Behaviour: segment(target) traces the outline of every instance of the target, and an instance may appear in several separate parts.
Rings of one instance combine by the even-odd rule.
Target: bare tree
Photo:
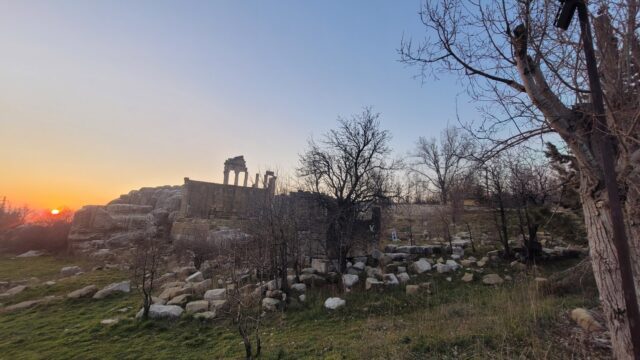
[[[489,200],[493,209],[494,221],[496,226],[499,239],[503,246],[505,258],[511,258],[511,253],[509,243],[507,215],[507,203],[509,194],[507,192],[507,170],[504,165],[503,160],[500,156],[496,156],[488,161],[482,166],[485,174],[485,185]]]
[[[472,147],[472,143],[460,130],[453,127],[448,127],[441,134],[439,140],[432,138],[428,139],[423,137],[419,138],[414,152],[411,156],[410,167],[411,171],[425,178],[439,193],[441,204],[444,205],[449,204],[451,188],[464,170],[467,164],[466,157],[470,154]]]
[[[307,151],[300,156],[300,165],[298,173],[312,191],[329,197],[330,201],[323,201],[324,197],[319,197],[327,209],[330,218],[327,234],[328,256],[339,261],[341,271],[346,268],[346,257],[353,244],[354,225],[359,216],[369,210],[376,201],[385,197],[391,191],[389,187],[391,171],[395,169],[397,164],[388,158],[391,151],[389,146],[390,136],[389,132],[380,128],[379,114],[372,112],[370,108],[365,108],[362,113],[355,115],[348,119],[340,118],[338,128],[330,131],[319,141],[309,140]]]
[[[558,3],[552,1],[509,1],[441,0],[425,2],[420,18],[428,31],[427,39],[416,47],[411,41],[403,41],[400,51],[403,62],[419,66],[423,75],[428,76],[443,71],[459,74],[468,84],[468,92],[479,104],[484,117],[480,124],[470,125],[478,138],[491,142],[490,155],[539,135],[554,132],[560,135],[575,158],[580,172],[580,192],[595,276],[612,340],[614,355],[619,358],[640,357],[640,321],[638,298],[640,281],[640,214],[640,127],[640,93],[639,89],[640,43],[638,32],[638,0],[597,0],[589,2],[590,9],[597,13],[593,20],[600,75],[588,70],[585,53],[592,45],[588,9],[583,1],[570,2],[578,7],[581,22],[579,32],[576,23],[566,32],[558,31],[553,25]],[[591,92],[588,83],[596,84],[599,79],[602,83],[605,106],[602,110],[599,91]],[[601,156],[613,152],[614,161],[603,161]],[[608,176],[618,174],[617,185]],[[625,230],[629,243],[624,241]]]
[[[137,287],[141,294],[143,299],[143,319],[147,319],[152,302],[152,294],[156,285],[155,281],[158,274],[159,268],[162,261],[162,243],[160,239],[154,237],[149,230],[143,237],[136,241],[131,266],[131,275],[132,283]]]

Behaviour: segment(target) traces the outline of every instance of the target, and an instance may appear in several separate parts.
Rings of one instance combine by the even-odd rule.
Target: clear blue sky
[[[103,202],[136,187],[181,183],[184,176],[204,180],[221,181],[223,159],[244,153],[251,173],[270,167],[285,172],[293,170],[309,136],[317,136],[335,125],[336,117],[359,112],[363,106],[371,106],[382,115],[382,125],[393,133],[393,149],[400,155],[411,149],[418,136],[436,136],[447,122],[455,123],[456,99],[464,118],[476,114],[456,79],[445,74],[439,80],[423,83],[414,77],[419,71],[401,64],[396,51],[403,36],[421,40],[426,34],[418,16],[420,1],[55,1],[1,0],[0,13],[0,164],[13,175],[0,179],[0,192],[16,203],[27,203],[42,207]]]

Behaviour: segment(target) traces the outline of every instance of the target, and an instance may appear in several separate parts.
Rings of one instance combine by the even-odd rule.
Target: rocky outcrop
[[[88,252],[101,248],[115,248],[126,247],[136,240],[144,236],[147,231],[168,232],[172,221],[176,217],[179,210],[182,192],[182,186],[161,186],[163,187],[145,188],[135,190],[105,205],[86,205],[75,213],[69,235],[69,239],[75,249]]]

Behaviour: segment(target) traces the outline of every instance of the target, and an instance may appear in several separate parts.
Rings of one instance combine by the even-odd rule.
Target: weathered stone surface
[[[454,260],[450,259],[446,261],[446,265],[448,265],[452,271],[455,271],[462,267]]]
[[[302,274],[300,277],[300,281],[308,286],[321,286],[325,284],[326,280],[322,277],[318,275],[314,274]]]
[[[478,267],[484,267],[489,260],[489,258],[485,256],[486,257],[481,258],[476,264]]]
[[[293,284],[291,287],[292,290],[302,293],[306,292],[306,285],[303,283],[296,283],[298,284]]]
[[[197,301],[193,301],[186,304],[186,312],[189,314],[205,312],[209,310],[209,302],[206,300],[199,300]]]
[[[269,298],[264,298],[262,301],[262,308],[266,311],[276,311],[281,301],[277,299]]]
[[[180,295],[191,293],[192,289],[192,288],[184,286],[176,286],[178,287],[173,287],[167,288],[158,296],[160,299],[167,300],[174,298]]]
[[[359,280],[359,277],[356,275],[346,274],[342,276],[342,280],[343,284],[346,288],[350,288],[357,284]]]
[[[60,274],[62,277],[66,277],[75,275],[78,273],[82,272],[82,269],[78,266],[66,266],[68,267],[63,267],[60,272]]]
[[[399,285],[399,282],[395,274],[391,273],[387,274],[384,274],[383,276],[383,280],[385,285],[392,286]]]
[[[420,286],[418,285],[407,285],[405,290],[407,295],[414,295],[418,293],[420,288]]]
[[[75,299],[89,297],[93,296],[98,290],[97,286],[93,285],[90,285],[71,292],[67,294],[67,297],[71,299]]]
[[[464,259],[460,261],[461,266],[467,268],[471,266],[476,262],[469,259]]]
[[[199,296],[203,296],[205,292],[211,288],[213,283],[212,279],[207,279],[200,282],[193,283],[191,286],[192,289],[194,294]]]
[[[398,273],[396,277],[400,283],[405,283],[409,281],[410,280],[410,276],[405,272],[401,272],[403,273]]]
[[[360,262],[356,262],[353,266],[353,268],[359,271],[363,271],[365,268],[365,264],[366,263],[358,261]]]
[[[56,285],[56,282],[54,281],[48,281],[43,284],[47,286],[52,286]]]
[[[192,296],[191,294],[183,294],[175,297],[170,300],[165,304],[169,305],[172,305],[185,306]]]
[[[450,266],[446,264],[439,263],[435,265],[435,266],[438,273],[446,273],[452,271],[451,267]]]
[[[469,282],[473,281],[474,275],[473,277],[473,273],[465,273],[463,277],[460,279],[464,282]]]
[[[22,292],[27,289],[27,286],[25,285],[19,285],[13,287],[1,294],[0,293],[0,298],[10,297],[18,294]]]
[[[130,281],[122,281],[124,282],[113,283],[96,292],[93,296],[94,299],[102,299],[109,296],[119,293],[130,293]]]
[[[413,273],[417,274],[421,274],[427,271],[431,270],[431,264],[425,259],[423,258],[413,263],[409,266],[409,270]]]
[[[198,271],[197,271],[186,278],[186,281],[189,282],[195,283],[196,282],[200,282],[204,281],[204,278],[202,272]]]
[[[229,303],[227,300],[211,300],[210,299],[209,304],[211,310],[216,310],[225,309],[228,307]]]
[[[335,310],[346,305],[346,301],[340,298],[336,297],[333,297],[326,299],[324,303],[324,306],[326,309]]]
[[[203,321],[211,321],[215,319],[216,317],[216,312],[214,311],[204,311],[206,312],[196,313],[193,315],[194,319],[200,320]]]
[[[0,308],[0,312],[11,312],[18,311],[26,309],[42,304],[47,304],[51,302],[56,301],[61,298],[57,296],[48,296],[41,299],[24,301],[19,303],[2,308]]]
[[[317,273],[321,274],[325,274],[329,272],[330,263],[328,260],[322,259],[312,259],[311,266]]]
[[[282,299],[283,292],[280,290],[267,290],[266,294],[266,298],[267,297],[278,299]]]
[[[498,285],[503,283],[505,281],[497,274],[488,274],[484,276],[482,280],[484,284],[489,285]]]
[[[378,249],[374,249],[371,253],[371,257],[376,260],[380,260],[384,254],[379,250]]]
[[[158,297],[154,297],[152,296],[151,300],[153,304],[165,305],[167,301]]]
[[[301,302],[305,302],[306,300],[306,295],[304,294],[302,294],[298,296],[299,301]]]
[[[225,300],[226,298],[226,289],[222,288],[220,288],[216,289],[208,290],[204,295],[204,299],[207,300]]]
[[[149,313],[149,319],[162,319],[175,320],[179,318],[185,310],[179,306],[175,305],[162,305],[154,304],[150,306]],[[142,317],[143,309],[141,309],[136,316],[138,318]]]
[[[36,250],[30,250],[17,256],[15,257],[19,258],[23,258],[38,257],[46,254],[42,251]]]

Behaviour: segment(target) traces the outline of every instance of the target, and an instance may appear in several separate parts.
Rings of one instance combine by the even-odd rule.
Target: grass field
[[[261,331],[264,359],[324,358],[329,359],[408,359],[539,358],[559,359],[571,357],[580,358],[580,350],[560,345],[556,323],[570,309],[577,306],[594,306],[594,300],[574,295],[566,297],[540,295],[527,275],[518,273],[514,281],[497,288],[484,286],[478,280],[468,284],[458,281],[463,272],[458,272],[449,283],[442,275],[424,276],[411,282],[432,281],[434,293],[407,297],[401,289],[380,294],[361,291],[341,295],[347,300],[347,307],[331,313],[322,308],[322,303],[327,296],[338,294],[331,290],[309,291],[307,304],[292,306],[287,312],[266,315]],[[208,324],[186,317],[177,322],[142,322],[131,319],[139,308],[140,298],[133,294],[101,300],[65,300],[18,312],[0,314],[0,359],[226,359],[243,358],[241,339],[230,322],[223,319],[214,324]],[[84,264],[56,258],[12,259],[3,256],[0,260],[0,280],[19,279],[35,276],[42,282],[56,278],[60,268],[68,264]],[[48,295],[62,295],[88,284],[103,285],[126,278],[127,274],[116,270],[88,272],[80,276],[60,281],[51,287],[40,286],[30,289],[10,300],[4,305]],[[125,319],[112,326],[101,325],[99,320],[116,317]],[[502,263],[493,270],[502,274],[504,267]]]

